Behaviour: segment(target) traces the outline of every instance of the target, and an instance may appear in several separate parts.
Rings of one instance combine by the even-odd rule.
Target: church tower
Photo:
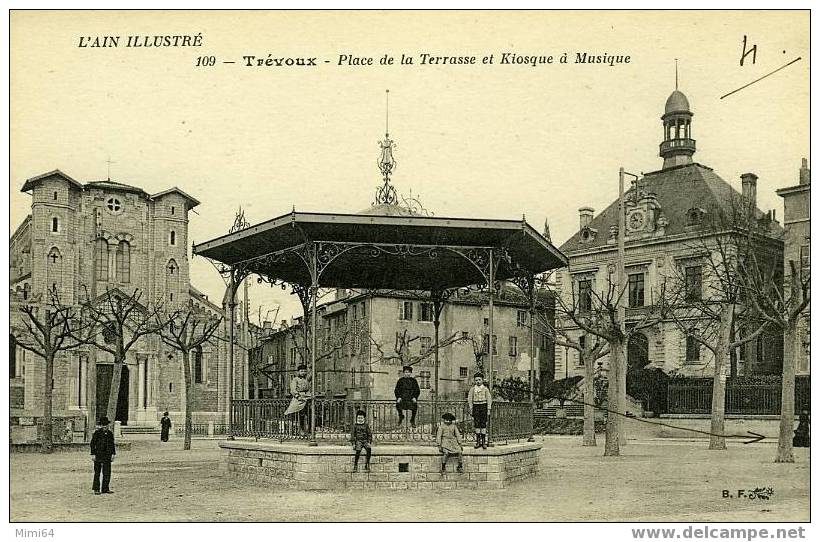
[[[668,98],[665,105],[665,111],[661,119],[663,123],[663,140],[660,146],[660,155],[664,160],[662,169],[693,163],[692,156],[696,150],[695,141],[691,136],[691,121],[693,114],[690,109],[688,100],[685,95],[676,88]]]

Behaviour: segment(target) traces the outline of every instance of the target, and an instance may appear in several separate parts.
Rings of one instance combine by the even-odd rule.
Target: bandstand
[[[502,281],[514,283],[528,296],[530,309],[530,352],[534,352],[533,316],[536,306],[536,277],[548,270],[564,266],[567,258],[524,220],[499,220],[422,216],[400,205],[389,177],[394,167],[391,140],[386,136],[379,165],[384,179],[373,206],[359,214],[343,214],[292,212],[194,246],[193,254],[210,259],[227,278],[231,302],[240,283],[250,275],[259,276],[259,280],[291,287],[299,297],[312,331],[317,328],[317,294],[324,288],[426,292],[434,306],[435,379],[431,404],[420,408],[430,411],[431,425],[412,432],[375,431],[374,438],[388,442],[400,440],[402,449],[375,446],[375,469],[381,456],[403,471],[384,473],[406,476],[398,480],[383,478],[379,472],[356,475],[338,473],[351,488],[362,482],[421,482],[413,477],[411,469],[426,471],[424,458],[437,462],[435,448],[419,446],[430,442],[440,405],[437,399],[438,384],[439,315],[449,296],[458,288],[484,286],[487,298],[489,335],[493,335],[493,302]],[[290,480],[301,487],[319,487],[328,480],[313,474],[332,471],[341,456],[349,463],[350,447],[324,446],[310,449],[288,432],[281,416],[282,408],[269,399],[230,401],[230,436],[239,438],[222,444],[228,452],[228,470],[252,479]],[[502,477],[508,455],[520,463],[525,456],[535,470],[537,444],[520,442],[514,445],[467,453],[465,479],[453,483],[494,482],[488,486],[500,487],[517,476]],[[367,408],[366,401],[336,400],[334,404],[317,399],[310,401],[311,418],[308,444],[331,444],[346,433],[356,408]],[[532,402],[509,404],[493,413],[489,430],[495,443],[522,441],[532,436]],[[316,369],[317,333],[310,332],[309,365],[312,377]],[[462,405],[447,405],[463,423],[467,414]],[[292,467],[303,464],[308,468],[296,481]],[[492,375],[494,351],[489,350],[487,373]],[[489,468],[498,469],[490,481],[484,475]],[[254,437],[250,443],[240,437]]]

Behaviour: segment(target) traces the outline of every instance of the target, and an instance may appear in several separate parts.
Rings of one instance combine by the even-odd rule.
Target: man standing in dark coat
[[[396,406],[399,416],[399,426],[404,422],[404,410],[411,410],[411,425],[415,428],[415,420],[418,407],[417,400],[420,394],[420,389],[416,380],[412,375],[412,366],[403,366],[403,376],[398,379],[394,392],[396,399]]]
[[[94,433],[91,440],[91,453],[94,463],[94,475],[92,488],[95,494],[106,493],[113,493],[109,487],[111,472],[111,464],[113,457],[116,453],[115,448],[114,436],[108,426],[110,422],[106,416],[102,416],[99,423],[99,427]],[[102,491],[100,491],[100,475],[102,472]]]
[[[168,411],[165,411],[161,420],[161,441],[166,443],[169,439],[169,432],[172,426]]]

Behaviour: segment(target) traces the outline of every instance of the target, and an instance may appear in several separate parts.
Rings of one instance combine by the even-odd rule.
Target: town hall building
[[[692,125],[693,114],[686,96],[677,89],[667,98],[662,117],[663,137],[658,151],[664,162],[659,170],[644,174],[634,182],[625,195],[625,260],[627,284],[623,291],[627,327],[648,321],[648,316],[659,303],[663,284],[673,277],[685,286],[688,301],[707,299],[709,285],[709,258],[714,256],[714,245],[710,245],[716,215],[730,216],[736,203],[764,232],[757,247],[772,261],[783,261],[783,230],[772,211],[765,213],[756,206],[757,176],[752,173],[742,174],[740,192],[709,167],[692,160],[697,148]],[[605,291],[610,280],[615,281],[617,249],[619,204],[617,199],[596,216],[594,209],[585,206],[579,209],[579,229],[559,248],[569,258],[569,266],[558,271],[557,278],[563,302],[580,310],[589,310],[596,294]],[[713,373],[713,357],[710,351],[680,329],[678,323],[666,319],[635,333],[628,347],[629,367],[651,367],[691,377],[710,377]],[[732,354],[731,376],[780,373],[782,364],[782,334],[765,333]],[[584,371],[577,351],[557,346],[555,358],[556,374],[581,375]],[[566,318],[562,324],[576,340],[586,334]],[[693,320],[689,325],[695,330],[700,323]],[[605,368],[608,362],[608,356],[600,360]]]

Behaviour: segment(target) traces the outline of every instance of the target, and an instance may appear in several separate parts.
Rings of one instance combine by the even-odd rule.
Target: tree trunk
[[[116,419],[116,415],[119,396],[122,368],[124,361],[124,355],[123,358],[119,359],[115,356],[113,368],[107,408],[107,415],[113,427],[113,425]]]
[[[185,403],[185,416],[184,439],[183,450],[191,450],[192,415],[191,371],[189,360],[189,351],[183,349],[182,356],[184,377]]]
[[[595,359],[584,359],[584,381],[583,386],[584,408],[583,439],[582,446],[596,446],[595,429],[595,410],[594,369]]]
[[[45,361],[44,394],[43,424],[42,425],[42,453],[51,453],[53,450],[53,416],[52,418],[53,407],[52,403],[53,393],[52,385],[55,353],[51,352],[46,352]]]
[[[610,342],[610,365],[609,372],[607,376],[608,383],[607,404],[607,417],[605,439],[605,449],[604,456],[620,456],[620,412],[619,397],[621,381],[620,373],[623,369],[622,360],[623,355],[622,340],[614,340]]]
[[[793,446],[793,428],[795,404],[795,359],[800,347],[800,337],[798,331],[798,319],[793,319],[784,331],[784,350],[782,376],[781,405],[781,411],[777,452],[775,463],[794,463]]]
[[[616,411],[624,415],[620,421],[618,429],[618,438],[619,446],[626,446],[626,421],[627,419],[625,415],[627,410],[626,392],[627,386],[626,384],[628,371],[627,352],[627,347],[628,343],[625,341],[621,343],[619,361],[619,381]]]
[[[89,349],[86,382],[86,399],[87,415],[85,433],[86,442],[90,442],[94,431],[97,419],[97,381],[96,358],[96,349],[92,345]]]
[[[721,311],[720,323],[718,331],[719,336],[715,355],[711,415],[710,441],[709,450],[725,450],[725,409],[726,387],[726,370],[730,355],[729,348],[730,344],[731,328],[733,324],[734,310],[734,304],[727,304]]]
[[[731,348],[729,355],[729,360],[730,366],[729,375],[732,379],[737,376],[737,348]],[[736,332],[734,322],[730,327],[729,344],[734,343],[736,339]]]

